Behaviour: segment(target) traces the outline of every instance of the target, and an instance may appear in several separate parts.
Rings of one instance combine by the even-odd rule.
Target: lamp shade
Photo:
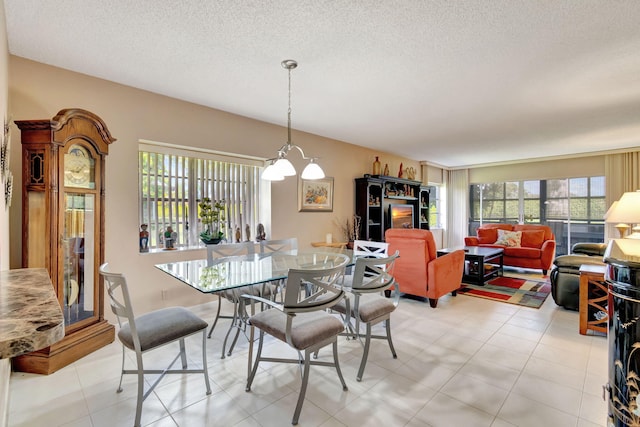
[[[614,201],[610,207],[604,215],[605,222],[607,222],[609,216],[613,210],[615,210],[618,203],[618,201]]]
[[[273,165],[278,172],[284,177],[288,176],[292,176],[296,175],[296,171],[294,167],[288,159],[284,158],[279,158]]]
[[[640,191],[628,192],[624,193],[620,200],[614,203],[605,216],[605,221],[608,223],[613,223],[640,224]]]
[[[301,178],[308,180],[313,180],[325,178],[325,174],[319,165],[311,160],[309,164],[306,166],[301,175]]]
[[[280,181],[284,180],[284,177],[273,164],[270,164],[270,165],[266,167],[262,173],[261,178],[268,181]]]

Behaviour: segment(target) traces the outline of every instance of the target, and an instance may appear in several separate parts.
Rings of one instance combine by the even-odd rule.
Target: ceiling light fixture
[[[295,69],[298,65],[295,60],[284,60],[281,64],[288,72],[288,128],[287,141],[277,152],[277,157],[268,160],[270,164],[266,167],[261,176],[262,179],[272,181],[281,181],[287,176],[292,176],[296,175],[296,170],[287,157],[290,150],[296,148],[300,153],[303,159],[310,160],[300,176],[307,180],[321,179],[326,176],[320,166],[315,162],[317,158],[305,156],[304,152],[301,147],[296,145],[291,142],[291,70]]]

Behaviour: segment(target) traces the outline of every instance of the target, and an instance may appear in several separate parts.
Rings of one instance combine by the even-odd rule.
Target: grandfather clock
[[[104,231],[105,159],[110,144],[115,141],[103,121],[93,113],[80,109],[64,109],[50,120],[34,120],[14,121],[21,131],[23,175],[22,180],[22,266],[26,268],[38,267],[47,269],[64,314],[65,324],[65,338],[50,347],[15,358],[12,363],[15,370],[43,374],[49,374],[114,341],[114,327],[104,320],[104,301],[103,282],[98,269],[104,258]]]

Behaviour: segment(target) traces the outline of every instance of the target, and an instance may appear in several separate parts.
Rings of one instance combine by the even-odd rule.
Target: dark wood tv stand
[[[419,181],[380,175],[365,175],[364,177],[355,179],[356,215],[361,216],[360,239],[365,240],[384,241],[384,232],[393,225],[390,216],[390,206],[396,204],[405,204],[413,207],[413,228],[429,229],[428,217],[429,195],[428,189]]]

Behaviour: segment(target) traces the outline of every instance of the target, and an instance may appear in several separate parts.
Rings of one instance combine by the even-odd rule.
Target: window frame
[[[441,184],[430,183],[426,185],[429,192],[429,228],[438,229],[445,229],[445,214],[442,209],[445,205],[443,202],[443,197],[445,193],[445,186]]]
[[[203,247],[199,237],[202,227],[198,215],[198,203],[202,197],[208,197],[214,200],[226,200],[225,236],[228,242],[235,241],[235,228],[240,227],[242,239],[246,239],[246,230],[247,224],[253,238],[258,223],[262,223],[265,227],[270,227],[270,187],[259,178],[264,166],[264,159],[225,152],[144,140],[140,140],[138,146],[139,161],[138,166],[138,218],[140,224],[148,224],[149,239],[148,248],[152,252],[164,249],[160,236],[170,224],[178,234],[177,249],[193,249]],[[163,160],[163,166],[168,160],[169,167],[161,167],[157,164],[148,171],[143,163],[145,155]],[[161,187],[162,196],[154,195],[150,189],[159,179],[163,180]]]
[[[470,213],[468,226],[470,235],[474,235],[478,226],[483,223],[532,223],[549,225],[559,233],[564,235],[556,235],[557,248],[556,255],[566,254],[576,239],[583,239],[580,241],[604,240],[604,220],[603,216],[592,217],[592,210],[596,203],[604,208],[605,195],[601,191],[594,195],[594,189],[604,187],[605,176],[587,176],[570,178],[510,181],[487,183],[482,184],[478,183],[469,185],[469,199]],[[503,208],[508,200],[516,200],[507,196],[506,184],[517,183],[519,196],[518,218],[507,217],[505,208],[501,217],[495,216],[488,218],[482,218],[483,203],[487,200],[483,198],[483,193],[480,189],[487,185],[502,185],[502,197],[497,196],[490,200],[503,200]],[[571,201],[586,200],[588,218],[571,218]],[[549,183],[555,181],[566,181],[567,195],[554,197],[548,191]],[[549,213],[549,203],[561,202],[566,199],[566,209],[568,213],[566,217],[555,217]],[[529,218],[525,213],[524,209],[526,201],[538,201],[540,207],[539,218]],[[525,197],[524,184],[535,182],[539,182],[538,197]],[[586,195],[575,195],[571,184],[581,180],[586,180]],[[578,227],[587,230],[578,235]],[[480,215],[475,216],[476,206]],[[601,227],[602,235],[598,234]]]

